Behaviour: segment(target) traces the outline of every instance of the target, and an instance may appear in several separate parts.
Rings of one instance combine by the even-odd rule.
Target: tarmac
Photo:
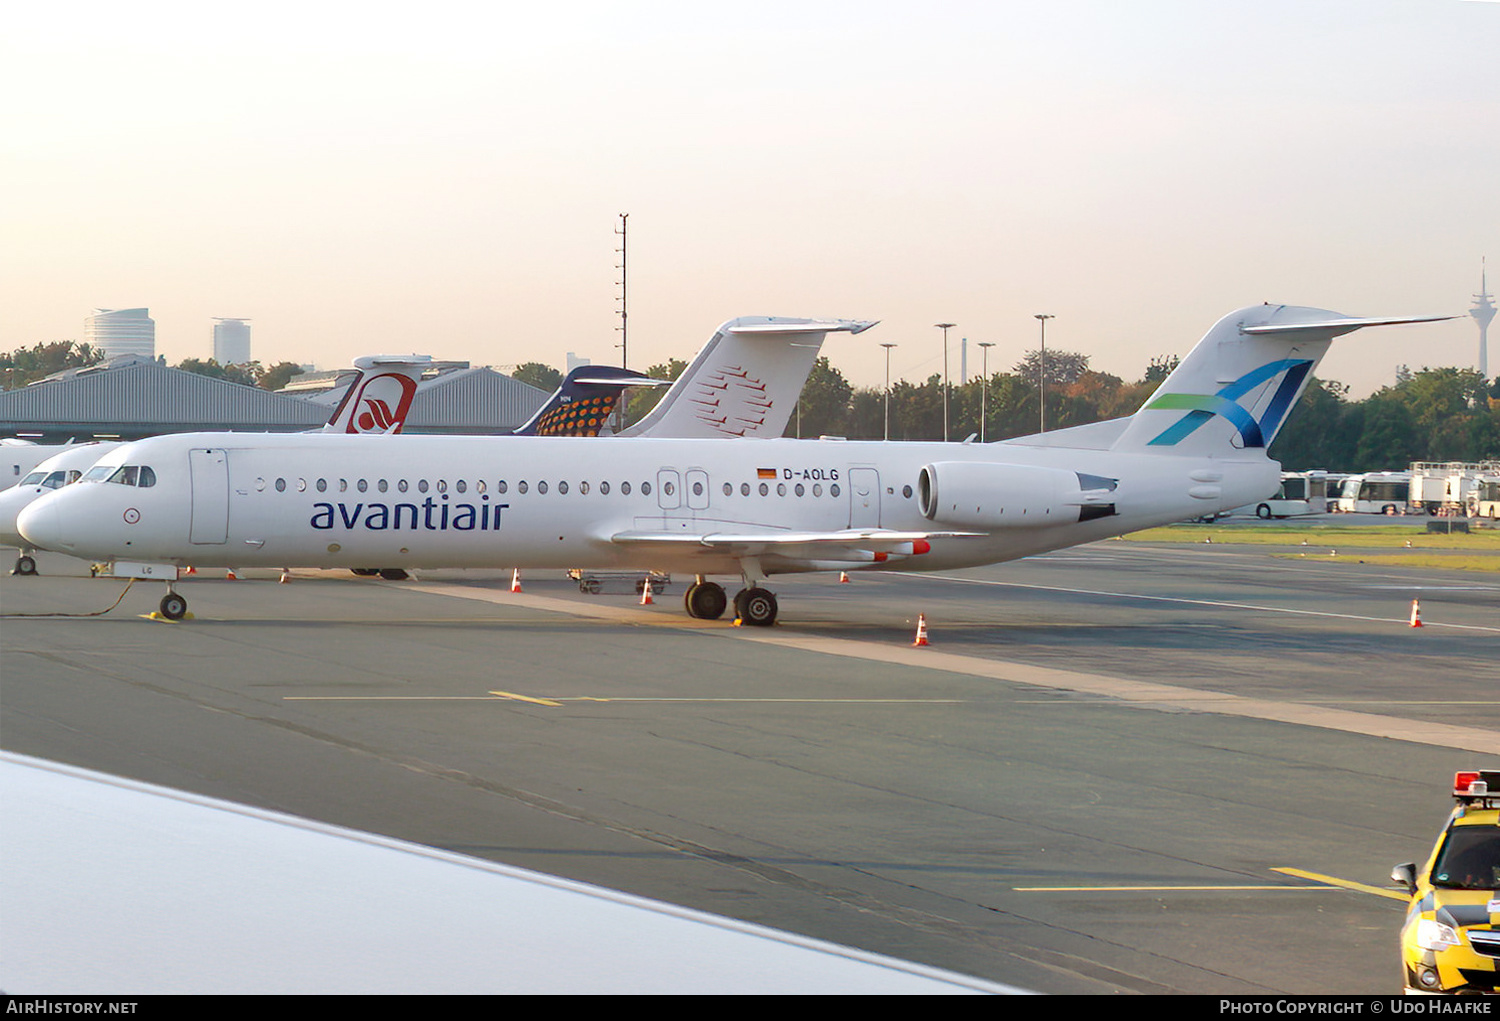
[[[179,584],[194,617],[178,623],[149,619],[163,586],[139,581],[106,613],[126,585],[58,555],[39,555],[40,577],[0,579],[0,746],[15,751],[542,871],[1038,991],[1062,993],[1398,993],[1397,938],[1405,903],[1388,878],[1392,865],[1424,857],[1451,808],[1447,789],[1456,768],[1500,766],[1500,582],[1494,575],[1275,558],[1276,548],[1105,542],[1005,565],[939,575],[850,573],[772,579],[782,618],[769,630],[685,617],[679,578],[647,608],[627,596],[587,596],[559,573],[526,573],[516,594],[508,572],[425,571],[406,583],[356,578],[342,572],[255,572],[236,582],[215,571]],[[918,613],[927,617],[930,646],[913,647]],[[1411,601],[1420,598],[1423,628],[1409,626]]]

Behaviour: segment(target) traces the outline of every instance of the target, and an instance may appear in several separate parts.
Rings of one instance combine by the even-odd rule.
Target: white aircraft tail
[[[357,373],[323,432],[396,434],[401,432],[423,372],[433,365],[430,355],[374,355],[357,358],[354,363]]]
[[[864,321],[799,319],[779,317],[741,317],[723,324],[657,406],[640,422],[620,433],[624,436],[658,435],[683,438],[744,437],[776,438],[782,436],[826,335],[831,332],[859,333],[876,323]]]
[[[1130,420],[1112,450],[1210,456],[1269,447],[1334,338],[1364,327],[1436,321],[1450,316],[1360,319],[1312,308],[1269,304],[1242,309],[1220,319]]]

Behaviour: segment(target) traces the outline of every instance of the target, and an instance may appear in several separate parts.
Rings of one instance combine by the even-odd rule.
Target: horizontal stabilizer
[[[1317,330],[1327,330],[1336,336],[1366,327],[1434,322],[1457,318],[1458,316],[1436,316],[1383,318],[1356,318],[1342,317],[1305,322],[1279,323],[1241,327],[1239,332],[1249,335],[1271,335],[1300,333]]]
[[[821,321],[815,320],[783,320],[760,323],[745,323],[729,326],[726,332],[742,335],[780,335],[815,332],[821,333],[834,332],[847,332],[851,334],[858,334],[878,324],[878,321],[834,320]]]

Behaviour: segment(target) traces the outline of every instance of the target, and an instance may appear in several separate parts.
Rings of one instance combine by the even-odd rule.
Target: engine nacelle
[[[1033,527],[1075,523],[1115,514],[1114,493],[1117,480],[1051,467],[961,461],[932,463],[919,471],[918,490],[920,511],[929,519],[950,526],[990,530],[1015,527]]]

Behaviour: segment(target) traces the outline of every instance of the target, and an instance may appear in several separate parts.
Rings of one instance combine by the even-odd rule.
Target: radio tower
[[[1496,313],[1496,306],[1491,302],[1492,297],[1487,291],[1484,263],[1482,259],[1481,292],[1474,296],[1475,304],[1468,313],[1477,321],[1479,328],[1478,371],[1482,379],[1489,380],[1487,363],[1487,329]]]

